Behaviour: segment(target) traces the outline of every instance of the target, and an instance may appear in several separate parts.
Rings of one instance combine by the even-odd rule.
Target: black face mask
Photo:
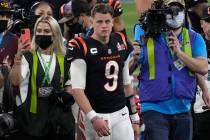
[[[7,28],[8,20],[0,20],[0,33],[4,32]]]
[[[52,36],[48,35],[36,35],[35,39],[35,43],[42,49],[44,50],[48,48],[53,42],[52,40]]]

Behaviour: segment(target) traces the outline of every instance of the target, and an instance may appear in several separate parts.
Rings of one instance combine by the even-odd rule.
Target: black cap
[[[12,9],[9,2],[6,0],[0,0],[0,15],[2,13],[11,14],[15,11],[13,10]]]
[[[72,1],[68,1],[70,2],[63,4],[60,8],[60,15],[62,18],[57,22],[60,23],[64,23],[68,21],[73,19],[74,17],[73,13],[72,12]]]
[[[89,5],[87,1],[85,0],[72,0],[72,11],[75,17],[81,16],[79,15],[82,13],[89,15],[90,14],[90,10],[91,10]]]
[[[201,3],[207,3],[209,1],[207,0],[186,0],[188,8],[189,8]]]
[[[208,7],[203,8],[201,18],[202,20],[209,19],[210,17],[210,6],[206,6]]]

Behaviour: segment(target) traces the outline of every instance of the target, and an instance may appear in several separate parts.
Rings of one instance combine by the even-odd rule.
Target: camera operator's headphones
[[[183,7],[181,8],[185,8],[185,1],[183,0],[165,0],[165,4],[168,6],[171,6],[173,4],[177,4],[181,6]]]
[[[35,11],[39,6],[42,2],[40,2],[38,1],[36,2],[31,6],[29,15],[35,15]],[[48,4],[51,8],[53,11],[54,7],[52,4],[51,4],[47,2],[43,1],[43,3],[44,3]]]

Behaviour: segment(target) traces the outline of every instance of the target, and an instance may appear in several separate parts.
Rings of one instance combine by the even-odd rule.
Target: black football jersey
[[[84,59],[87,65],[86,84],[85,93],[89,100],[91,105],[96,112],[101,113],[110,113],[118,110],[124,107],[126,102],[125,99],[123,84],[123,70],[124,64],[133,48],[131,44],[127,40],[123,33],[120,32],[111,34],[109,43],[105,45],[98,41],[90,37],[88,38],[82,38],[80,37],[69,41],[69,47],[66,56],[69,60],[73,61],[75,59]]]

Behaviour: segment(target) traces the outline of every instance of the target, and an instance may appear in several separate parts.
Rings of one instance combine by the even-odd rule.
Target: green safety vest
[[[147,42],[147,53],[149,68],[149,78],[150,80],[154,80],[155,78],[155,59],[154,55],[155,57],[154,52],[155,54],[154,49],[154,42],[153,38],[150,37]],[[190,40],[189,31],[185,28],[183,28],[182,35],[183,39],[183,43],[182,44],[184,45],[182,45],[184,53],[191,57],[192,57],[192,52]],[[189,72],[190,75],[193,76],[192,72]]]
[[[31,97],[30,112],[36,114],[37,112],[37,85],[36,78],[37,74],[38,62],[38,57],[36,51],[34,51],[32,52],[33,58],[33,64],[31,78]],[[64,78],[64,56],[60,55],[56,55],[58,60],[59,65],[62,78],[63,76]],[[63,85],[63,80],[62,82],[62,87]]]

